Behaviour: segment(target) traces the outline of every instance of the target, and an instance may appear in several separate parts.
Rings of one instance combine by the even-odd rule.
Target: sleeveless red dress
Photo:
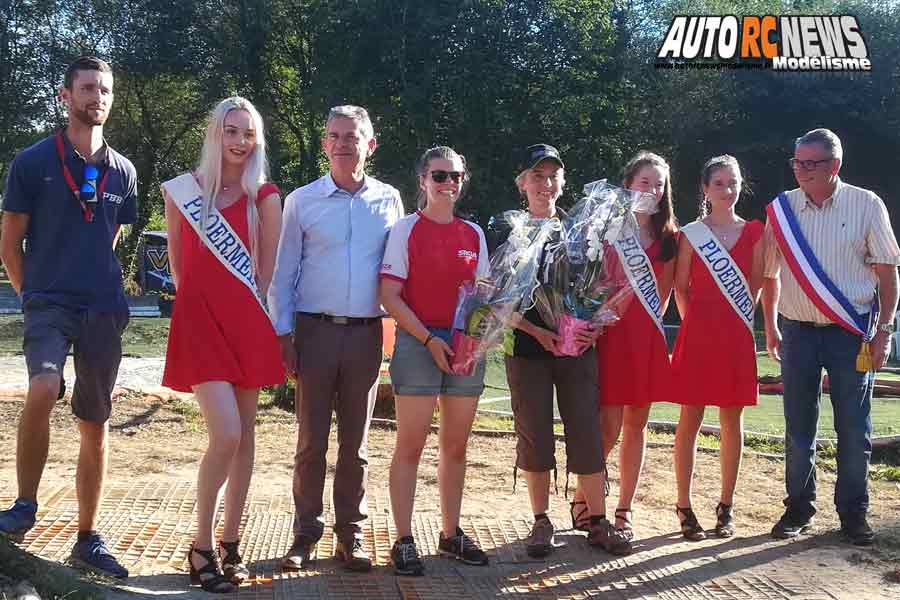
[[[162,385],[178,391],[191,392],[193,385],[209,381],[226,381],[240,388],[250,389],[283,383],[285,377],[279,344],[270,320],[248,288],[225,268],[203,243],[182,215],[180,234],[181,247],[180,276],[171,322]],[[220,212],[249,249],[250,245],[246,212],[248,199],[246,194]],[[268,183],[260,187],[257,197],[260,201],[278,190],[274,184]]]
[[[632,297],[621,319],[606,329],[597,342],[599,401],[600,406],[642,405],[668,400],[670,392],[670,369],[667,344],[658,328],[637,297]],[[666,263],[660,260],[661,244],[657,239],[645,251],[652,264],[657,280],[661,278]],[[618,254],[612,253],[615,258],[618,266]]]
[[[694,251],[690,269],[690,294],[687,312],[680,327],[672,358],[672,372],[673,386],[670,401],[682,404],[726,407],[753,406],[757,404],[758,389],[755,339],[723,294],[700,257]],[[729,252],[749,283],[751,277],[754,247],[763,234],[764,224],[759,221],[748,221],[745,225],[736,243]]]

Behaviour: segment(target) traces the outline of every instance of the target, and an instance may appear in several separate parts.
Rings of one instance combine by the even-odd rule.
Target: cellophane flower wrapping
[[[486,355],[489,350],[502,342],[505,328],[514,323],[519,318],[518,309],[533,306],[541,250],[559,223],[544,219],[534,219],[525,211],[508,211],[500,217],[510,226],[510,236],[490,257],[490,277],[472,282],[464,282],[459,289],[450,347],[455,352],[451,360],[451,369],[454,374],[471,375],[477,365]]]
[[[557,332],[559,340],[556,346],[556,354],[562,356],[577,356],[586,350],[586,346],[577,341],[577,333],[598,326],[610,326],[618,320],[634,293],[619,264],[613,244],[625,235],[638,233],[638,225],[631,210],[633,205],[646,195],[614,186],[602,180],[590,183],[584,187],[584,197],[572,207],[563,220],[559,240],[549,245],[540,276],[542,285],[535,293],[538,309],[543,320]]]

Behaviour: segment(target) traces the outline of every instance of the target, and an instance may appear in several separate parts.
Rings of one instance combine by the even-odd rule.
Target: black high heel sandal
[[[633,541],[634,537],[634,532],[631,520],[630,518],[632,513],[631,508],[617,508],[615,511],[615,518],[616,522],[622,521],[622,527],[617,527],[629,541]]]
[[[222,568],[223,575],[233,583],[239,584],[249,579],[250,573],[239,552],[239,548],[240,540],[232,542],[219,541],[218,553]]]
[[[700,525],[694,512],[691,507],[682,508],[676,506],[676,514],[680,520],[681,532],[684,537],[691,541],[700,541],[706,539],[706,535],[704,529]]]
[[[219,569],[217,558],[214,552],[210,550],[200,550],[193,547],[192,544],[188,557],[191,583],[199,585],[204,591],[215,593],[230,593],[235,591],[237,587],[223,575]],[[205,560],[206,564],[201,567],[197,568],[194,563],[193,558],[195,554]]]
[[[736,531],[732,509],[734,505],[727,505],[720,502],[716,508],[716,512],[717,522],[715,528],[715,532],[719,538],[729,538],[735,535]]]
[[[572,522],[572,529],[577,531],[590,532],[590,518],[589,509],[585,500],[575,500],[570,503],[570,515]],[[580,505],[584,507],[582,509],[576,512],[576,506]]]

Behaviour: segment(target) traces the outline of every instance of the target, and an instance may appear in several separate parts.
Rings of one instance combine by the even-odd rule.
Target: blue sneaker
[[[17,498],[12,507],[8,510],[0,511],[0,534],[4,535],[10,540],[17,543],[21,543],[24,539],[25,534],[35,525],[36,519],[37,504],[31,500],[23,498]]]
[[[86,540],[77,542],[73,548],[69,560],[70,564],[81,569],[121,579],[127,578],[129,574],[127,569],[123,567],[111,553],[100,535],[96,534]]]

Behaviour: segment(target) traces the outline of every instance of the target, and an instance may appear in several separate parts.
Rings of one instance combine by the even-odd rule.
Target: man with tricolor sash
[[[888,354],[898,296],[897,266],[900,262],[900,251],[883,201],[872,192],[843,182],[838,176],[842,163],[841,139],[827,129],[815,129],[797,139],[790,165],[800,188],[779,194],[767,208],[767,253],[763,296],[768,354],[781,362],[784,390],[786,485],[785,512],[772,531],[773,538],[791,538],[810,530],[816,509],[815,449],[823,367],[827,371],[838,443],[835,500],[843,534],[855,545],[871,545],[874,534],[868,523],[868,470],[871,453],[871,401],[875,371],[884,366]]]

